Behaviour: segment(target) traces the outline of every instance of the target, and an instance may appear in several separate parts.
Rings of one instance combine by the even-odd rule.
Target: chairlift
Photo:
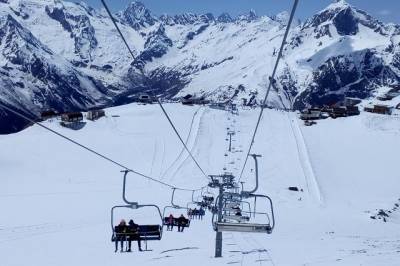
[[[209,192],[208,190],[204,193],[202,193],[202,197],[204,202],[208,205],[210,205],[214,202],[215,196],[212,192]]]
[[[249,202],[245,201],[240,202],[232,201],[225,201],[223,212],[223,216],[222,220],[225,222],[231,220],[231,221],[235,221],[240,223],[245,222],[249,222],[252,214],[251,208],[251,204]],[[245,206],[247,207],[247,211],[244,211]]]
[[[156,205],[152,204],[139,204],[136,202],[132,202],[126,199],[126,183],[127,175],[129,171],[124,171],[123,184],[123,192],[122,194],[123,200],[127,205],[121,205],[113,206],[111,210],[111,220],[112,236],[111,241],[113,242],[117,241],[118,235],[115,230],[114,215],[115,210],[123,208],[133,210],[144,208],[152,208],[156,209],[156,210],[161,222],[161,224],[139,225],[139,236],[141,241],[145,241],[146,248],[145,251],[149,251],[147,248],[147,241],[160,240],[162,239],[163,228],[162,227],[162,217],[160,208]],[[129,234],[123,233],[124,237],[129,236]]]
[[[200,195],[197,199],[197,200],[194,199],[194,195],[195,191],[192,191],[192,198],[191,202],[188,202],[187,204],[187,208],[188,210],[191,209],[190,206],[191,205],[198,207],[201,207],[203,203],[203,202],[199,200]]]
[[[153,241],[158,240],[158,241],[162,239],[163,228],[160,224],[152,225],[139,225],[138,231],[140,240],[145,242],[145,251],[152,251],[148,249],[148,241]],[[124,208],[135,210],[142,208],[151,207],[156,209],[162,222],[161,212],[158,206],[150,204],[143,205],[135,204],[129,204],[127,205],[119,205],[112,207],[111,212],[111,220],[112,236],[111,241],[113,242],[117,241],[119,233],[115,232],[114,213],[115,209]],[[123,237],[129,237],[129,233],[123,233]]]
[[[216,216],[217,215],[213,214],[212,221],[214,230],[218,232],[233,232],[256,233],[264,233],[271,234],[275,226],[275,220],[273,208],[273,204],[271,198],[265,195],[251,194],[245,198],[255,198],[253,199],[262,198],[269,202],[269,211],[263,212],[259,212],[255,211],[253,214],[261,215],[265,217],[265,223],[253,223],[243,222],[242,220],[238,221],[229,221],[226,218],[225,221],[219,221],[221,222],[216,221]]]

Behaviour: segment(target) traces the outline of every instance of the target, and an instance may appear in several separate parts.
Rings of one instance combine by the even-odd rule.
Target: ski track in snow
[[[175,159],[170,165],[164,172],[159,179],[164,180],[168,174],[170,176],[169,180],[172,181],[174,177],[179,170],[185,163],[188,158],[190,156],[184,147],[183,146],[178,155]],[[204,115],[204,110],[200,106],[193,115],[190,125],[188,134],[185,143],[190,151],[192,153],[195,146],[195,142],[190,141],[197,138],[199,129],[199,125],[195,123],[197,116],[200,115],[200,117]]]
[[[296,118],[293,112],[289,114],[287,114],[287,118],[292,130],[294,138],[296,142],[299,159],[302,167],[304,176],[306,180],[307,188],[308,192],[313,195],[313,198],[321,205],[325,204],[324,203],[323,197],[319,187],[319,185],[314,172],[311,162],[306,144],[304,138],[303,134],[297,120],[297,116]]]

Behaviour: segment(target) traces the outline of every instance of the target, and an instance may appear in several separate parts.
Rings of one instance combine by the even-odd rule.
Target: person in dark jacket
[[[177,223],[178,221],[178,232],[183,232],[184,229],[188,222],[188,221],[184,216],[183,214],[178,218]]]
[[[115,227],[115,252],[119,251],[118,250],[118,242],[120,242],[121,248],[121,252],[123,252],[124,241],[126,241],[126,237],[127,229],[126,222],[125,220],[121,220],[119,224],[116,226]]]
[[[197,219],[198,217],[198,211],[196,207],[192,212],[192,215],[194,219]]]
[[[138,250],[141,251],[142,251],[141,246],[141,241],[139,231],[139,225],[134,223],[133,219],[132,221],[131,219],[128,224],[127,231],[128,249],[128,250],[126,251],[131,252],[131,242],[133,241],[137,241],[138,243]]]
[[[202,208],[200,208],[199,213],[200,219],[203,220],[203,218],[205,215],[205,210]]]

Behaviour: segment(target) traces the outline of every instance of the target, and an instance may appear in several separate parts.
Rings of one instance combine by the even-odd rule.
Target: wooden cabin
[[[196,97],[193,95],[189,94],[181,98],[181,103],[184,105],[191,105],[200,104],[198,105],[206,104],[207,102],[204,97]]]
[[[340,106],[338,107],[334,107],[330,109],[329,115],[333,118],[335,119],[339,117],[346,117],[347,115],[347,108],[344,106]]]
[[[346,109],[347,116],[355,116],[360,115],[360,111],[358,107],[359,106],[347,106]]]
[[[346,107],[350,106],[354,106],[361,103],[362,102],[361,99],[356,98],[352,98],[346,97],[343,102]]]
[[[385,105],[381,105],[377,104],[379,105],[375,105],[372,107],[366,107],[365,106],[364,111],[373,113],[382,114],[390,115],[392,112],[392,107]]]
[[[50,119],[56,117],[57,117],[58,114],[53,110],[49,110],[47,111],[43,111],[41,114],[41,119],[44,121],[48,119]]]
[[[384,105],[375,105],[374,107],[375,113],[384,114],[388,114],[390,115],[392,111],[392,108],[390,106]]]
[[[138,101],[141,103],[147,104],[151,104],[153,102],[151,96],[149,94],[143,93],[144,94],[140,94],[138,98]]]
[[[321,114],[321,110],[317,108],[311,108],[303,110],[301,114],[300,115],[300,119],[305,120],[316,120],[321,119],[322,115]]]
[[[81,122],[83,119],[83,114],[80,112],[70,112],[72,113],[67,113],[62,115],[61,118],[62,122],[69,122],[67,123],[76,122]]]
[[[193,105],[195,100],[194,96],[190,94],[187,95],[181,98],[181,103],[184,105]]]
[[[105,116],[105,111],[101,109],[97,110],[92,110],[88,112],[86,116],[88,120],[94,121],[100,118]]]

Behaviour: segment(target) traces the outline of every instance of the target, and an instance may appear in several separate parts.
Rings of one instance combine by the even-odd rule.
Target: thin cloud
[[[386,9],[384,10],[380,10],[378,13],[379,15],[384,16],[388,16],[392,14],[392,11]]]

